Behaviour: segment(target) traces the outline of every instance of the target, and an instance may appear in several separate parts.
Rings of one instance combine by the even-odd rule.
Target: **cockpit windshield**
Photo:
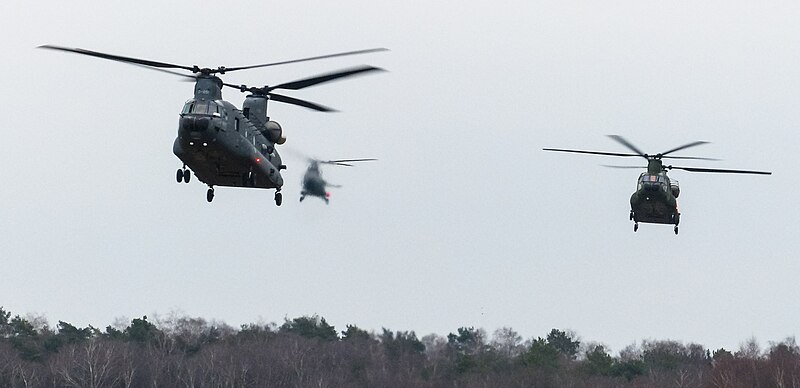
[[[653,175],[644,173],[646,174],[642,174],[638,184],[637,190],[646,189],[650,191],[659,190],[668,191],[668,183],[666,176],[662,175]]]
[[[192,114],[213,115],[219,117],[221,116],[221,111],[224,112],[224,109],[220,109],[220,106],[214,101],[200,101],[192,99],[186,102],[182,111],[182,114]]]
[[[641,177],[641,182],[646,183],[666,183],[666,179],[664,176],[660,175],[653,175],[643,174]]]

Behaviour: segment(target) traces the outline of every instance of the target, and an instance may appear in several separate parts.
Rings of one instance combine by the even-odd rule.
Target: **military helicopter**
[[[132,64],[175,75],[194,82],[194,97],[186,101],[180,115],[177,137],[173,145],[173,152],[183,163],[183,167],[177,170],[176,181],[190,183],[192,172],[202,182],[208,185],[207,201],[211,202],[214,197],[214,186],[244,187],[268,189],[276,189],[274,198],[276,205],[281,206],[283,181],[280,171],[286,168],[275,148],[286,141],[282,127],[267,116],[267,104],[269,100],[295,105],[322,112],[330,112],[334,109],[311,102],[275,93],[277,89],[296,90],[355,75],[384,70],[376,67],[364,65],[272,86],[254,87],[224,83],[218,76],[229,72],[277,65],[388,50],[383,48],[361,50],[248,66],[207,68],[180,65],[109,54],[78,48],[72,48],[50,45],[44,45],[39,48],[68,52]],[[222,98],[222,87],[228,87],[247,94],[241,110]],[[191,75],[167,69],[178,69],[188,71]]]
[[[710,158],[683,156],[666,156],[674,152],[707,143],[703,141],[692,142],[654,155],[644,153],[621,136],[615,135],[608,136],[635,153],[622,153],[546,148],[542,150],[550,151],[623,157],[641,157],[647,160],[647,171],[640,174],[637,184],[637,190],[630,197],[631,210],[628,218],[634,222],[634,232],[638,231],[639,223],[674,224],[674,233],[678,235],[678,225],[680,221],[680,213],[678,208],[677,199],[680,193],[678,181],[670,179],[667,175],[667,171],[675,169],[693,172],[750,174],[771,175],[771,172],[760,171],[682,167],[670,165],[663,165],[662,159],[704,160],[718,160]],[[634,166],[605,166],[616,168],[642,168]]]
[[[328,205],[330,194],[325,188],[330,187],[337,188],[342,186],[327,183],[322,177],[322,173],[320,169],[320,164],[326,164],[352,167],[352,162],[374,161],[378,159],[367,158],[365,159],[346,159],[322,161],[314,159],[310,159],[310,163],[305,173],[303,178],[301,196],[299,200],[301,202],[308,196],[314,196],[323,199]]]

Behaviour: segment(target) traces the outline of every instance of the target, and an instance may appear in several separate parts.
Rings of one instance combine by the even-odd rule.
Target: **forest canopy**
[[[149,386],[220,387],[306,386],[327,387],[405,386],[410,387],[556,386],[629,387],[648,386],[715,387],[800,386],[800,352],[794,338],[790,337],[762,349],[755,339],[746,340],[737,350],[708,349],[698,344],[666,340],[645,340],[627,347],[614,356],[602,343],[582,341],[574,332],[555,328],[542,336],[525,340],[509,327],[497,329],[489,336],[483,328],[461,327],[445,336],[433,334],[419,338],[414,331],[393,331],[385,328],[376,334],[350,324],[340,331],[318,315],[287,319],[281,324],[246,324],[236,329],[223,323],[173,314],[151,320],[145,316],[102,328],[78,327],[61,320],[53,328],[41,317],[20,317],[0,307],[0,387],[144,387]]]

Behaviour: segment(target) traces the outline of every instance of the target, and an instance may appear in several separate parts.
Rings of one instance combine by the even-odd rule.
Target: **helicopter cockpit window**
[[[653,183],[658,182],[658,176],[656,175],[643,175],[641,179],[643,181],[641,182],[649,183]]]
[[[216,110],[217,105],[208,101],[195,101],[191,111],[191,113],[200,114],[210,114]]]
[[[226,118],[226,113],[227,113],[222,104],[218,102],[215,102],[214,107],[214,112],[212,112],[212,115],[216,117]]]
[[[195,102],[194,100],[190,100],[186,102],[182,110],[181,114],[187,114],[191,112],[193,108],[193,106]]]
[[[661,186],[661,189],[665,191],[668,189],[666,177],[661,175],[651,175],[645,174],[641,176],[640,181],[638,185],[638,189],[641,190],[643,187],[643,185],[647,185],[647,187],[654,187]]]

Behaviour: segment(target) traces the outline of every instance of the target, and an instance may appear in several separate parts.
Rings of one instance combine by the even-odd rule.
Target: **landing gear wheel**
[[[304,200],[305,196],[301,196],[299,200],[301,202]]]
[[[177,183],[181,183],[184,179],[184,172],[182,169],[178,169],[176,175]]]
[[[282,195],[280,192],[276,192],[275,195],[274,199],[277,206],[281,206],[282,202]]]
[[[191,171],[187,169],[183,171],[183,180],[185,183],[189,183],[191,178]]]
[[[634,226],[633,230],[635,231],[633,232],[637,232],[639,225],[638,227],[638,223],[635,223]]]
[[[674,232],[677,236],[679,231],[678,226],[676,226],[675,225],[674,230]]]
[[[209,188],[207,192],[207,200],[209,203],[213,201],[214,195],[214,190],[213,188]]]

